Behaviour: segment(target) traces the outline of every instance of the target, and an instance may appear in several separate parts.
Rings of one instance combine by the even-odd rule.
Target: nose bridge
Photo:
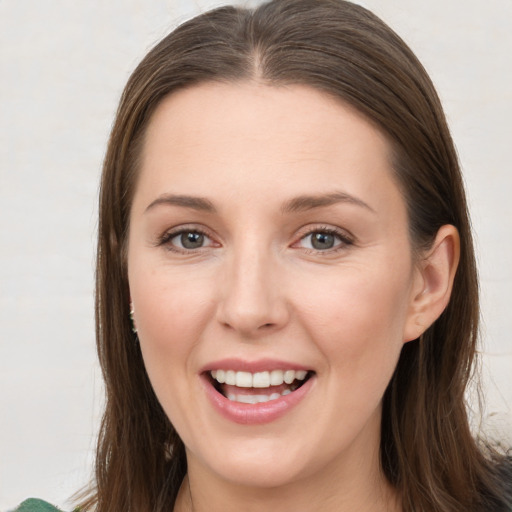
[[[269,248],[264,248],[261,243],[256,240],[248,240],[233,249],[226,266],[226,272],[221,303],[219,307],[219,320],[224,324],[246,336],[254,336],[261,332],[279,328],[287,321],[287,308],[279,277],[279,265],[277,258]]]

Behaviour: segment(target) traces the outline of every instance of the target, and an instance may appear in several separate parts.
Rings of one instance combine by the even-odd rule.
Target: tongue
[[[269,396],[274,393],[281,393],[286,390],[295,390],[296,386],[283,383],[282,385],[276,386],[272,386],[264,388],[254,388],[238,387],[234,385],[222,384],[220,387],[222,392],[226,397],[228,394],[241,395],[267,395]]]

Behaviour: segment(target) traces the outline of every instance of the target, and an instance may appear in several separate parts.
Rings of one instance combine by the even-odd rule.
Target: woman
[[[410,50],[387,26],[363,8],[340,0],[275,0],[253,11],[225,7],[198,17],[176,29],[148,54],[130,78],[123,95],[107,151],[101,187],[96,306],[98,351],[106,382],[107,402],[98,444],[95,486],[82,501],[81,510],[116,511],[291,510],[512,511],[510,463],[493,449],[480,446],[470,433],[463,395],[472,371],[478,325],[478,286],[465,197],[457,159],[439,100],[425,71]]]

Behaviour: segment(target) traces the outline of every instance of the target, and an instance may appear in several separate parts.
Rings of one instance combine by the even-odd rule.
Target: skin
[[[351,108],[315,90],[300,86],[278,88],[255,83],[203,84],[171,95],[158,106],[147,130],[138,182],[131,211],[128,254],[129,283],[141,348],[150,379],[163,408],[185,443],[189,470],[174,510],[374,511],[400,510],[399,501],[387,484],[379,469],[381,401],[404,343],[417,338],[440,314],[448,301],[458,257],[458,239],[455,227],[442,227],[430,251],[416,260],[409,240],[406,205],[392,174],[389,143],[381,132]],[[219,415],[206,397],[200,377],[201,367],[227,356],[252,361],[270,357],[306,366],[315,372],[311,389],[300,403],[274,422],[258,425],[239,425]],[[305,209],[290,208],[292,200],[304,196],[325,197],[344,193],[344,199],[320,206],[308,203]],[[205,232],[204,246],[191,250],[180,247],[179,230]],[[332,249],[313,248],[311,232],[337,231]],[[215,211],[198,209],[196,204],[169,204],[168,194],[206,199]]]

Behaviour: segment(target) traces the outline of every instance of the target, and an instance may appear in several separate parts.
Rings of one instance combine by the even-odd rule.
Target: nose
[[[285,295],[282,276],[279,266],[270,255],[254,252],[249,255],[245,253],[233,258],[232,262],[226,267],[226,273],[222,277],[224,282],[220,284],[221,299],[218,305],[217,319],[223,326],[236,332],[242,337],[248,339],[257,338],[280,329],[286,325],[289,319],[289,310]]]

